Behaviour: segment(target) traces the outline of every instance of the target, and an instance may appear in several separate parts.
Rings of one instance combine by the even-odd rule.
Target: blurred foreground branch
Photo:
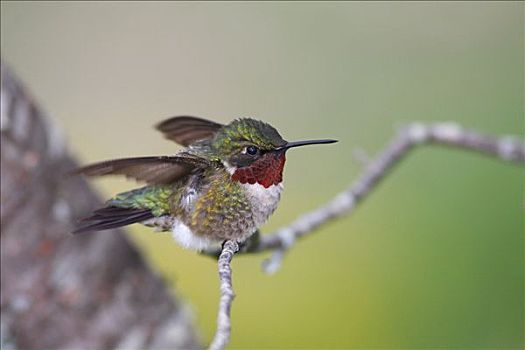
[[[134,246],[118,231],[72,237],[69,233],[75,218],[101,204],[99,199],[82,178],[66,179],[59,175],[75,166],[56,127],[46,119],[3,64],[1,70],[1,323],[1,349],[185,349],[200,348],[191,320],[191,316],[182,303],[171,295],[167,288],[145,263]]]

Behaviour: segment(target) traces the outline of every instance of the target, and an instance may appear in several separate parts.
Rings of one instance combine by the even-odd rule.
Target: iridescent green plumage
[[[279,134],[276,129],[266,123],[249,118],[234,120],[218,133],[211,143],[212,147],[218,155],[226,156],[230,155],[237,150],[247,144],[253,144],[264,150],[269,150],[286,145],[286,142]]]
[[[161,231],[170,230],[173,218],[175,218],[190,229],[196,235],[222,240],[233,238],[244,239],[247,232],[251,233],[256,227],[256,223],[253,217],[253,208],[243,188],[239,183],[231,181],[231,176],[225,169],[218,168],[214,169],[205,169],[169,185],[152,185],[119,194],[107,202],[108,207],[113,207],[150,210],[154,217],[145,224],[156,227]],[[195,195],[188,193],[193,191]]]
[[[196,234],[213,234],[225,239],[236,237],[243,237],[247,229],[255,229],[255,223],[252,216],[252,207],[243,189],[240,184],[231,180],[230,174],[222,169],[215,172],[206,178],[200,197],[196,200],[193,211],[192,210],[186,218],[181,212],[185,224]]]
[[[170,213],[170,200],[176,193],[178,189],[177,186],[172,184],[173,185],[159,185],[147,186],[137,189],[119,194],[107,202],[107,205],[126,208],[145,209],[151,210],[154,216],[162,216]]]

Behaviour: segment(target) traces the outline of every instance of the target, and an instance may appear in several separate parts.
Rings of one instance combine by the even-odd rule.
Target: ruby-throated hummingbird
[[[333,143],[337,140],[316,140],[288,142],[283,139],[275,128],[264,122],[248,118],[237,119],[226,125],[195,117],[179,116],[164,121],[156,126],[166,137],[186,147],[174,156],[160,156],[128,158],[105,161],[76,169],[76,173],[90,176],[121,175],[147,183],[145,187],[119,194],[107,202],[105,207],[97,210],[91,216],[81,220],[74,233],[110,229],[136,223],[154,227],[159,231],[171,231],[176,241],[186,248],[200,250],[215,248],[229,238],[242,243],[256,231],[276,209],[283,189],[282,178],[286,151],[291,148],[305,145]]]

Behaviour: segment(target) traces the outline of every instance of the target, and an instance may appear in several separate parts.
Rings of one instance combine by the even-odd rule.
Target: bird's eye
[[[245,146],[244,153],[245,153],[249,155],[255,156],[254,155],[258,154],[259,150],[256,146],[251,145],[246,147]]]

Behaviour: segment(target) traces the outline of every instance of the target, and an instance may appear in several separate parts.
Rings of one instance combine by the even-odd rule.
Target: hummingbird
[[[81,220],[73,233],[105,230],[139,223],[161,232],[169,231],[182,247],[198,251],[218,248],[225,240],[234,240],[242,244],[262,225],[277,208],[283,188],[283,173],[287,150],[305,145],[334,143],[338,141],[329,139],[288,142],[284,140],[276,129],[265,122],[249,118],[236,119],[226,125],[193,116],[175,116],[159,123],[155,126],[167,138],[185,147],[177,153],[169,156],[151,156],[108,160],[78,168],[74,173],[89,176],[120,175],[145,183],[144,187],[118,194],[90,216]]]

